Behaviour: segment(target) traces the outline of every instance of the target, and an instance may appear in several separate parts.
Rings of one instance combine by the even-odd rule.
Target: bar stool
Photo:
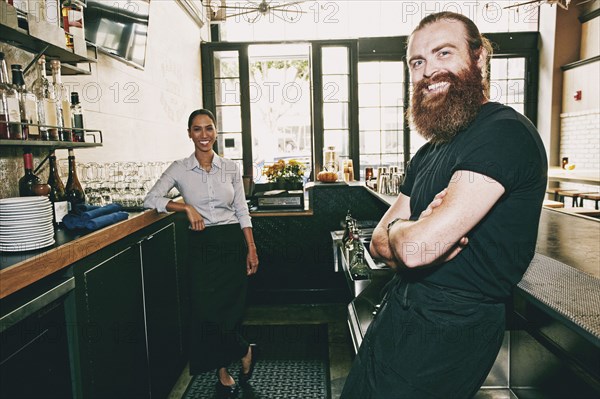
[[[581,200],[581,206],[583,206],[583,201],[584,199],[591,200],[595,202],[595,209],[597,210],[599,209],[600,193],[587,193],[583,194],[580,194],[579,197]]]
[[[558,192],[563,191],[564,189],[560,187],[551,187],[553,188],[548,188],[546,189],[546,193],[553,195],[553,199],[554,201],[558,201],[559,200],[559,196]]]
[[[542,206],[548,208],[564,208],[564,203],[559,201],[548,200],[544,200]]]
[[[582,204],[578,204],[578,198],[583,194],[587,194],[591,193],[590,191],[572,190],[561,190],[557,192],[557,193],[559,197],[559,201],[564,203],[565,196],[566,197],[571,197],[572,199],[572,207],[582,206]]]

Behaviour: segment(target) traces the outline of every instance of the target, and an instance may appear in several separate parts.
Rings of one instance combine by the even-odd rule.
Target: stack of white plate
[[[15,252],[39,249],[54,244],[54,236],[52,206],[48,198],[43,196],[33,196],[31,197],[17,197],[0,199],[0,251]]]

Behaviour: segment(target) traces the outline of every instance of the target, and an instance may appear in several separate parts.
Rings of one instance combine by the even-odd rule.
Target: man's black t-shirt
[[[478,115],[471,125],[449,142],[438,144],[426,143],[415,155],[410,162],[401,192],[410,197],[411,220],[416,220],[437,194],[448,186],[454,173],[458,171],[458,179],[469,179],[472,171],[487,176],[503,185],[505,193],[483,219],[468,233],[469,243],[455,258],[445,264],[421,270],[411,270],[406,273],[424,274],[420,278],[438,285],[480,292],[491,298],[504,299],[510,295],[515,284],[520,281],[534,254],[541,210],[547,179],[547,159],[543,144],[536,129],[529,120],[511,108],[498,103],[489,103],[483,105]]]

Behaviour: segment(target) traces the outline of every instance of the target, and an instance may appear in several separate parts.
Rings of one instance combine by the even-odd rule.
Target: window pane
[[[506,81],[504,80],[498,80],[494,81],[490,81],[490,101],[501,102],[503,101],[504,94],[506,90]]]
[[[491,70],[491,75],[492,79],[505,79],[507,76],[507,58],[492,58],[490,66]]]
[[[403,158],[402,154],[396,153],[398,154],[392,153],[384,153],[383,155],[382,153],[381,161],[382,165],[387,166],[396,166],[400,167],[403,163]]]
[[[218,137],[218,143],[219,155],[231,159],[242,159],[242,148],[241,133],[235,133],[233,134],[220,134]]]
[[[348,103],[323,103],[323,109],[324,129],[348,129]]]
[[[380,106],[380,85],[377,83],[371,83],[369,84],[359,84],[359,103],[360,107]]]
[[[389,83],[381,85],[381,106],[394,106],[403,107],[403,92],[404,88],[402,83]]]
[[[349,102],[348,85],[348,75],[327,75],[323,77],[323,102]]]
[[[403,108],[399,108],[395,107],[391,108],[381,108],[381,128],[384,130],[402,130],[403,126]]]
[[[524,103],[524,87],[525,83],[523,79],[514,80],[510,80],[507,82],[508,92],[507,99],[507,103]]]
[[[404,81],[404,64],[401,62],[380,62],[381,74],[381,82],[390,83],[398,83]]]
[[[324,130],[324,147],[334,146],[340,157],[348,157],[348,153],[349,143],[348,145],[349,131],[347,130]]]
[[[380,80],[380,67],[379,62],[360,62],[358,66],[358,72],[360,79],[360,83],[378,83]]]
[[[360,108],[359,117],[359,122],[360,130],[380,130],[381,126],[380,113],[380,108]]]
[[[322,50],[322,70],[324,75],[329,74],[349,74],[348,61],[348,49],[345,47],[323,47]]]
[[[375,154],[379,155],[381,151],[381,139],[380,130],[374,131],[361,131],[359,134],[359,152],[362,154]]]
[[[238,51],[218,51],[214,53],[214,60],[215,78],[228,78],[239,77],[239,68]]]
[[[525,58],[520,57],[518,58],[508,58],[508,78],[523,78],[525,75]]]
[[[382,131],[382,154],[390,154],[399,153],[403,152],[401,131]]]
[[[215,97],[217,105],[240,105],[240,83],[239,79],[235,78],[236,79],[221,79],[215,80]]]
[[[217,129],[219,133],[241,132],[241,108],[238,106],[231,106],[219,107],[218,105],[216,119],[217,117]]]

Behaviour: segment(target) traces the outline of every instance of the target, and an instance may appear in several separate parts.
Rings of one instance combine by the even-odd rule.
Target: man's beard
[[[470,66],[456,74],[449,72],[440,73],[431,78],[424,78],[415,85],[409,115],[418,132],[426,139],[433,143],[447,142],[454,138],[458,132],[466,128],[475,118],[485,98],[481,71],[474,61]],[[428,86],[439,82],[449,82],[448,88],[438,93],[427,93]]]

